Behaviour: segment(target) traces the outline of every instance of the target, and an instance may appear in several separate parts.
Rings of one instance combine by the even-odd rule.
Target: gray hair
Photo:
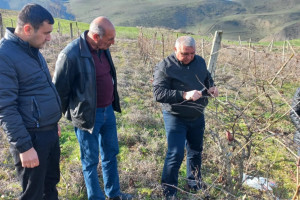
[[[102,26],[97,24],[98,23],[91,23],[89,29],[89,31],[95,34],[98,34],[100,37],[101,39],[105,34],[105,30]]]
[[[177,39],[175,43],[176,50],[177,49],[178,49],[182,46],[190,47],[194,47],[195,48],[196,46],[194,38],[190,36],[182,36],[178,38]]]

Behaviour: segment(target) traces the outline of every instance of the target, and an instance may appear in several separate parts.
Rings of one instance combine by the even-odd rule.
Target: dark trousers
[[[177,190],[176,188],[178,184],[178,175],[181,164],[184,158],[184,149],[186,146],[187,154],[187,181],[190,187],[197,187],[201,182],[201,174],[200,170],[201,166],[201,156],[203,148],[203,137],[205,126],[205,120],[203,115],[198,118],[194,120],[187,120],[183,118],[177,117],[173,115],[166,111],[163,111],[164,120],[167,139],[168,147],[167,154],[165,160],[162,176],[162,184],[165,196],[171,196],[176,194]]]
[[[23,168],[20,160],[19,151],[15,147],[11,145],[10,150],[14,160],[16,169],[17,171],[17,175],[21,183],[22,189],[20,200],[58,200],[58,193],[55,185],[59,182],[60,176],[59,162],[60,156],[60,150],[58,132],[57,128],[54,129],[45,131],[33,131],[29,132],[32,139],[33,147],[37,152],[39,160],[39,166],[32,168]]]

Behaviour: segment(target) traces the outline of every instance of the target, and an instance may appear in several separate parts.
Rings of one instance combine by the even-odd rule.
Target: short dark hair
[[[54,24],[54,19],[50,12],[43,7],[37,4],[31,4],[28,4],[23,7],[18,16],[18,21],[17,23],[19,27],[23,27],[24,25],[28,23],[32,25],[35,31],[37,31],[44,21],[46,21],[50,24]]]

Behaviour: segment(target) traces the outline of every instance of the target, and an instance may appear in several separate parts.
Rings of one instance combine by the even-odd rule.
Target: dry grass
[[[275,138],[290,146],[293,129],[289,121],[288,113],[290,98],[299,84],[298,55],[291,59],[276,79],[273,84],[269,84],[283,64],[280,49],[268,52],[265,47],[256,47],[251,49],[249,60],[248,55],[249,50],[246,46],[223,45],[219,53],[218,65],[215,80],[220,92],[220,97],[212,101],[206,111],[207,122],[203,160],[203,173],[205,181],[211,186],[210,191],[212,197],[216,199],[237,199],[245,196],[250,199],[272,198],[276,196],[283,199],[291,197],[294,185],[295,169],[292,156],[283,146],[277,143]],[[118,157],[121,187],[123,191],[133,193],[137,199],[162,199],[160,180],[166,148],[166,143],[162,117],[159,104],[154,102],[152,92],[152,80],[153,68],[156,63],[173,51],[173,46],[176,36],[163,31],[156,34],[152,31],[147,38],[145,33],[136,40],[119,39],[111,49],[114,62],[117,69],[119,91],[123,113],[117,115],[120,153]],[[62,153],[61,161],[62,177],[58,188],[61,199],[86,199],[85,189],[81,171],[77,141],[74,138],[72,126],[62,118],[60,123],[63,127],[63,134],[67,135],[61,142]],[[9,154],[9,147],[4,134],[0,133],[0,193],[5,200],[15,198],[20,190],[15,175],[13,164]],[[242,172],[249,174],[263,176],[274,179],[279,187],[271,193],[259,192],[242,187],[239,179]],[[52,41],[43,51],[52,73],[58,53],[71,40],[54,36]],[[184,192],[184,164],[180,171],[179,194],[180,199],[203,199],[203,193],[193,194]],[[207,61],[212,43],[208,40],[204,40],[204,56]],[[226,140],[225,133],[226,129],[234,133],[236,142],[230,143]],[[201,46],[202,39],[197,40],[198,53],[202,55]],[[287,50],[286,60],[292,51]],[[268,131],[275,132],[275,136],[270,135]]]

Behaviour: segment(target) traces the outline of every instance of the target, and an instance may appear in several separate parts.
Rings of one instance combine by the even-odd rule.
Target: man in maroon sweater
[[[57,61],[53,80],[62,101],[62,109],[67,119],[71,120],[75,128],[75,132],[80,146],[82,167],[89,200],[105,200],[105,196],[101,190],[98,178],[97,167],[99,160],[99,153],[100,151],[101,159],[105,194],[111,199],[117,200],[122,199],[132,199],[131,195],[120,192],[119,177],[117,167],[117,155],[119,151],[117,134],[116,121],[114,111],[121,112],[119,98],[117,90],[117,81],[115,68],[108,48],[114,43],[116,33],[113,25],[106,17],[97,17],[90,25],[89,30],[84,32],[79,38],[71,42],[60,54]]]

